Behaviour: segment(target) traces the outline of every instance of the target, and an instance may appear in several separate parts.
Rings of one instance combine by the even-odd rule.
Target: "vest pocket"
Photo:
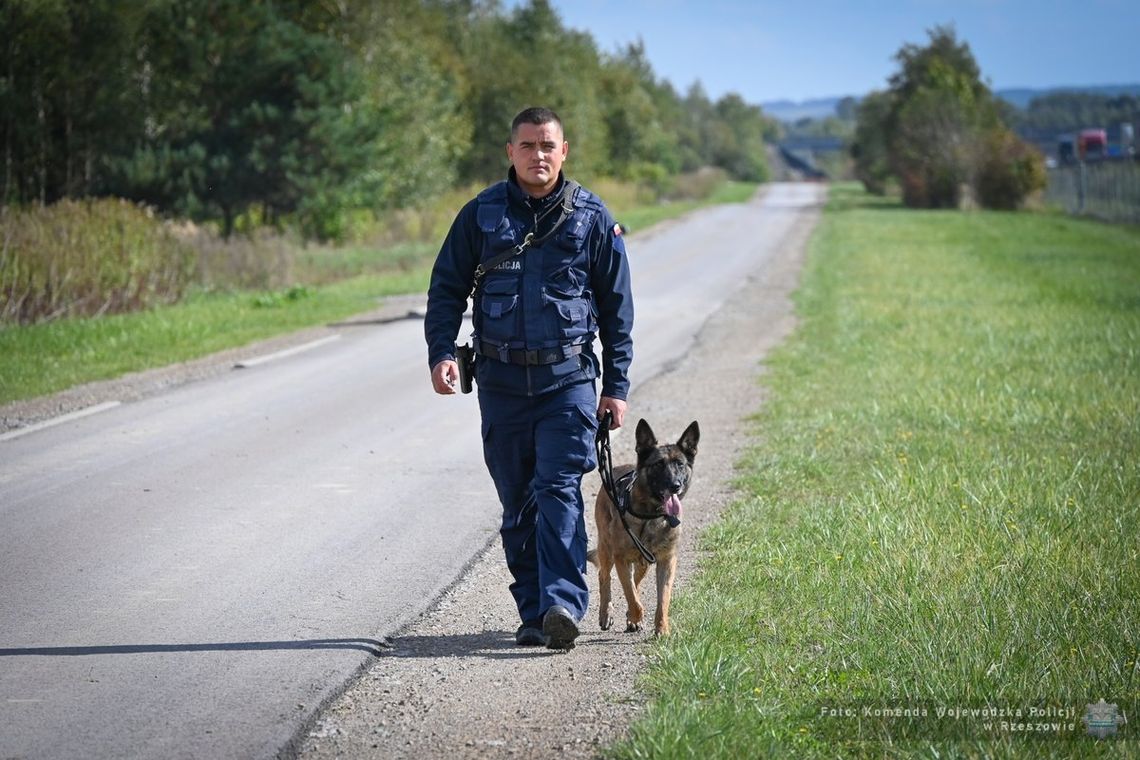
[[[589,305],[585,299],[578,298],[559,301],[555,301],[553,305],[558,316],[557,323],[558,336],[562,339],[573,341],[586,336],[589,332]]]
[[[517,291],[517,281],[489,280],[485,284],[480,301],[480,308],[482,316],[480,331],[482,338],[497,343],[504,344],[520,337],[516,328],[517,316],[516,316],[519,297]]]
[[[579,274],[574,267],[568,265],[550,273],[547,277],[547,283],[544,287],[544,296],[551,301],[579,298],[582,296],[584,288]]]

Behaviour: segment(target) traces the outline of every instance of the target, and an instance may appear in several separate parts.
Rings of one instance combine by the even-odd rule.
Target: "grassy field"
[[[618,758],[767,757],[1140,757],[1140,356],[1140,230],[1046,215],[995,213],[913,212],[840,186],[816,232],[797,305],[801,321],[796,333],[772,358],[764,381],[773,394],[753,422],[756,444],[741,466],[742,497],[704,537],[701,571],[674,600],[674,636],[653,646],[646,683],[652,701],[627,742],[609,750]],[[1097,741],[1085,733],[1086,705],[1102,699],[1117,704],[1129,722],[1115,739]]]
[[[142,312],[83,319],[66,319],[24,327],[0,326],[0,404],[52,393],[84,382],[112,378],[130,372],[186,360],[310,326],[336,321],[374,308],[382,296],[425,291],[438,244],[402,244],[389,251],[367,251],[356,248],[320,252],[320,260],[305,261],[306,271],[324,272],[320,279],[345,277],[330,284],[265,292],[199,293],[178,304]],[[743,202],[756,192],[756,184],[725,181],[707,200],[622,208],[620,219],[635,231],[712,203]],[[352,276],[355,272],[378,268],[377,261],[391,261],[390,271]]]
[[[84,319],[64,320],[23,327],[0,328],[0,403],[47,394],[81,383],[116,377],[129,372],[163,366],[315,325],[333,322],[376,307],[381,296],[425,290],[431,266],[422,263],[418,268],[396,274],[359,276],[339,283],[314,288],[296,287],[274,292],[193,295],[183,303],[142,312]]]

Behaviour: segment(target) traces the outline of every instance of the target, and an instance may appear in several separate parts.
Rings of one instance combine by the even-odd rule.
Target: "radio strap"
[[[543,235],[536,237],[537,221],[535,229],[527,233],[522,242],[511,249],[495,256],[486,262],[480,263],[475,270],[471,295],[475,294],[483,277],[491,270],[508,260],[523,253],[529,247],[537,247],[555,234],[558,230],[573,213],[575,197],[580,186],[577,182],[567,179],[564,183],[559,206],[561,210],[559,217],[552,227]]]

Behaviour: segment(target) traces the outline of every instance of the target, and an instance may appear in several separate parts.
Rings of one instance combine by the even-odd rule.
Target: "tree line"
[[[655,74],[640,42],[612,52],[602,52],[589,34],[566,28],[547,0],[531,0],[508,12],[497,0],[344,0],[316,3],[299,0],[6,0],[0,9],[0,136],[3,170],[0,198],[4,205],[51,204],[62,199],[112,195],[144,203],[166,214],[218,222],[227,236],[240,217],[261,224],[294,225],[308,237],[337,238],[351,213],[415,206],[456,185],[499,179],[505,170],[504,146],[511,117],[525,105],[548,104],[562,115],[572,147],[570,170],[582,177],[608,176],[659,185],[675,174],[706,166],[722,167],[734,178],[761,182],[767,175],[763,143],[778,127],[735,93],[712,101],[697,82],[683,94]]]
[[[1024,110],[1015,110],[1011,117],[1011,125],[1020,131],[1035,133],[1053,133],[1076,132],[1083,128],[1098,127],[1113,129],[1122,124],[1133,123],[1140,114],[1140,100],[1135,95],[1127,94],[1112,96],[1087,92],[1055,92],[1033,98]]]
[[[1034,97],[1023,108],[999,97],[995,105],[1001,121],[1023,137],[1034,138],[1036,142],[1050,141],[1065,133],[1073,133],[1085,128],[1100,127],[1108,129],[1110,135],[1119,133],[1121,124],[1135,124],[1140,116],[1140,98],[1133,94],[1107,95],[1093,92],[1075,91],[1060,91]],[[835,115],[819,118],[806,117],[782,126],[782,137],[851,137],[858,117],[859,99],[847,97],[837,103]]]

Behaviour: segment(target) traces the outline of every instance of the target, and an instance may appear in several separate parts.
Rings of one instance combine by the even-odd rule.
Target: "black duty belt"
[[[507,363],[526,366],[549,365],[559,363],[584,351],[585,344],[577,344],[546,349],[530,350],[512,349],[475,338],[472,343],[475,353]]]

